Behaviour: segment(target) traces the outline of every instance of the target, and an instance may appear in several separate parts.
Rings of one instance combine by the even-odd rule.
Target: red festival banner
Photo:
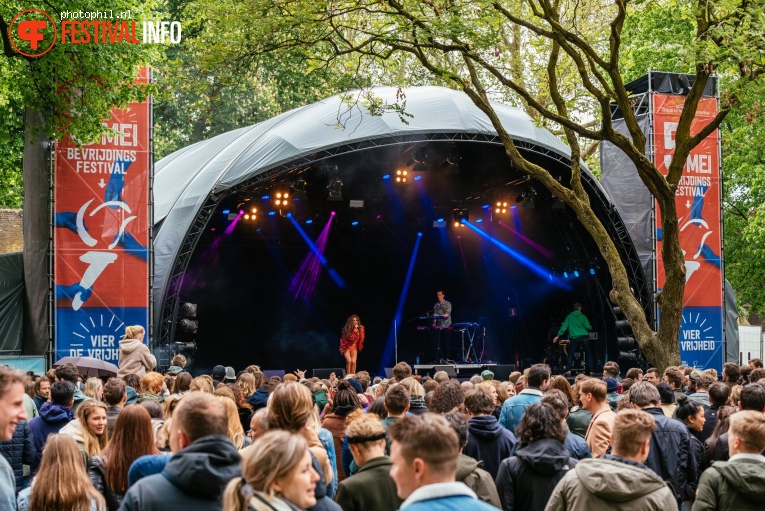
[[[721,265],[721,201],[719,149],[720,145],[719,130],[715,130],[689,153],[676,193],[676,204],[680,233],[680,244],[685,256],[686,280],[683,315],[679,342],[683,364],[696,367],[721,369],[724,354],[723,343],[723,281]],[[653,94],[655,165],[666,175],[675,147],[675,134],[686,96]],[[696,134],[713,119],[717,112],[718,104],[716,98],[701,98],[691,128],[691,135]],[[666,278],[661,253],[661,216],[657,206],[656,211],[657,241],[657,287],[661,289]]]
[[[56,319],[55,327],[56,359],[65,356],[90,356],[117,363],[119,350],[118,342],[128,325],[141,325],[148,331],[149,295],[149,279],[148,250],[149,239],[150,123],[150,104],[148,100],[140,103],[134,102],[125,110],[112,109],[111,118],[103,122],[112,132],[102,136],[99,142],[79,147],[68,137],[55,145],[55,232],[54,236]],[[142,68],[137,79],[137,83],[148,83],[150,69]]]

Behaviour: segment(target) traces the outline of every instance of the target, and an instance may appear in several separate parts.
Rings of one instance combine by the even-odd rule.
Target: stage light
[[[401,182],[401,177],[397,177],[396,180],[397,182]]]
[[[412,170],[418,172],[427,170],[427,166],[425,165],[425,161],[427,157],[427,153],[424,146],[419,146],[414,150],[413,155],[406,163],[407,166],[413,166]]]
[[[474,221],[477,223],[482,223],[483,221],[483,219],[479,218]]]
[[[312,219],[308,219],[307,221],[306,219],[306,224],[312,224],[313,222],[313,220]]]
[[[282,194],[281,193],[277,193],[276,196],[277,199],[281,199],[282,198]]]
[[[494,210],[495,214],[506,214],[508,210],[508,202],[505,200],[498,200],[495,204],[495,208]]]
[[[629,321],[625,319],[620,319],[615,322],[615,326],[619,329],[626,329],[631,328]]]
[[[275,211],[271,211],[267,214],[270,216],[275,216],[276,212]]]
[[[179,314],[183,316],[190,317],[196,317],[198,308],[196,303],[185,302],[180,305],[179,310]]]
[[[591,275],[595,275],[595,270],[594,268],[590,268],[590,270],[589,271]]]
[[[484,204],[482,207],[482,209],[486,210],[490,209],[490,204]]]
[[[225,215],[228,215],[230,212],[229,208],[224,210],[221,212]]]
[[[249,220],[250,219],[250,215],[249,214],[245,214],[243,218],[246,220]]]
[[[329,172],[327,188],[329,190],[327,201],[342,201],[342,192],[343,178],[338,166],[336,165],[330,167]]]
[[[579,277],[579,273],[578,271],[574,271],[574,275],[575,277]]]
[[[354,221],[352,222],[351,223],[352,226],[356,226],[360,223],[358,221]]]
[[[331,211],[330,215],[333,217],[337,214],[336,213],[335,211]]]
[[[416,181],[420,181],[422,178],[422,176],[420,175],[416,175],[418,176],[415,176],[414,180]]]
[[[634,349],[636,342],[635,338],[631,336],[618,336],[617,339],[617,343],[620,350],[625,350]]]
[[[444,223],[444,218],[438,218],[437,221],[439,223]]]
[[[268,200],[270,199],[270,195],[264,195],[260,198],[263,200]]]
[[[569,275],[568,276],[568,272],[564,272],[564,274],[563,272],[564,278],[568,279]]]
[[[383,180],[389,180],[391,176],[389,175],[391,174],[384,174],[382,177]]]
[[[251,208],[251,213],[253,213],[253,214],[257,213],[257,208],[253,208],[255,207]]]
[[[517,209],[517,206],[513,205],[510,209],[515,210]]]
[[[401,170],[397,170],[396,174],[399,176],[403,175],[402,174],[402,171]]]
[[[620,359],[626,362],[633,362],[637,361],[638,357],[637,353],[633,352],[626,352],[620,351],[619,354],[619,359]]]
[[[306,190],[307,184],[305,179],[301,177],[296,180],[292,185],[292,195],[293,201],[303,201],[308,200],[308,198]]]
[[[288,218],[291,218],[292,217],[292,213],[291,212],[287,212],[285,216]]]
[[[281,201],[282,200],[278,199],[275,202],[275,203],[277,206],[281,205]]]
[[[402,173],[403,176],[407,176],[408,174],[408,173],[405,169]]]
[[[422,232],[418,232],[417,235],[418,237],[422,237]]]
[[[197,348],[197,344],[193,341],[189,342],[182,342],[176,341],[174,344],[176,353],[187,352],[185,353],[191,352],[195,352]]]
[[[469,211],[467,207],[459,207],[453,209],[453,215],[455,223],[455,227],[461,227],[462,223],[469,220]]]

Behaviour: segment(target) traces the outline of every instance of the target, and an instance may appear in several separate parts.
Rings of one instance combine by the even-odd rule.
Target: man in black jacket
[[[749,410],[761,412],[765,412],[765,386],[758,383],[745,385],[742,390],[739,402],[737,403],[739,410]],[[726,432],[717,439],[712,457],[712,461],[727,461],[729,457],[728,433]]]
[[[227,415],[224,405],[215,397],[205,393],[195,392],[185,396],[174,412],[170,432],[170,447],[174,454],[161,473],[143,478],[128,490],[122,502],[120,511],[167,511],[168,507],[185,511],[220,511],[222,507],[221,496],[229,480],[241,476],[240,455],[227,436]]]
[[[682,422],[665,416],[660,406],[660,395],[655,386],[645,382],[634,384],[630,389],[629,394],[631,407],[642,410],[652,415],[657,426],[651,437],[649,455],[644,463],[665,481],[672,484],[679,507],[686,495],[686,486],[691,482],[697,481],[699,477],[697,466],[693,461],[691,450],[691,438],[687,428]]]

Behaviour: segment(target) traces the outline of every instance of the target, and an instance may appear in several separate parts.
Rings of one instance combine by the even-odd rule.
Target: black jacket
[[[491,415],[471,417],[468,422],[468,434],[467,443],[462,453],[484,463],[482,468],[491,474],[492,478],[496,478],[501,462],[512,454],[516,443],[516,439],[512,432],[499,425],[497,419]]]
[[[184,449],[174,454],[161,473],[143,478],[128,490],[122,501],[120,511],[166,511],[171,508],[186,511],[220,511],[222,507],[222,493],[231,479],[241,476],[240,455],[229,439],[221,435],[210,435],[197,440]]]
[[[248,404],[252,405],[252,411],[253,413],[258,410],[267,406],[267,402],[269,395],[267,391],[263,387],[259,387],[257,391],[252,394],[248,400]]]
[[[649,407],[642,410],[653,415],[657,427],[651,437],[649,454],[644,464],[650,468],[666,482],[669,482],[672,486],[679,504],[683,501],[686,495],[688,482],[699,480],[692,459],[691,437],[685,424],[678,420],[666,417],[660,407]]]
[[[108,511],[116,511],[119,507],[124,495],[114,492],[109,486],[105,477],[105,471],[100,456],[93,456],[88,460],[87,471],[89,478],[96,490],[104,496],[107,506]]]
[[[0,442],[0,452],[6,459],[13,469],[16,483],[16,494],[20,491],[22,485],[23,475],[23,469],[22,465],[32,465],[34,461],[36,452],[31,429],[27,421],[23,420],[18,423],[10,441]]]
[[[687,481],[685,501],[695,501],[696,493],[700,476],[702,471],[701,467],[704,454],[705,446],[698,438],[694,436],[694,433],[699,433],[689,427],[688,429],[690,436],[691,447],[689,459],[689,462],[692,466],[692,472],[696,477],[692,480]]]
[[[313,453],[311,453],[312,463],[312,467],[319,475],[319,479],[316,484],[315,489],[315,496],[317,503],[313,506],[307,509],[306,511],[342,511],[341,506],[327,496],[327,486],[323,470],[320,463]]]
[[[576,465],[577,460],[571,458],[568,450],[562,442],[554,439],[543,439],[516,450],[515,455],[503,461],[500,466],[496,481],[496,485],[502,505],[502,510],[544,511],[548,501],[557,484],[569,470]]]
[[[718,416],[719,406],[711,405],[705,409],[705,422],[701,432],[693,432],[694,436],[703,444],[712,434],[718,422]]]

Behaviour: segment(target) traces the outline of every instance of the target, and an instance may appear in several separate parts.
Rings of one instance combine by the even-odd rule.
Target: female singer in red
[[[340,341],[340,351],[344,356],[346,360],[346,374],[355,374],[356,370],[356,363],[358,352],[362,350],[365,337],[365,333],[364,326],[361,324],[360,319],[357,315],[351,315],[347,320],[342,330],[342,335]]]

